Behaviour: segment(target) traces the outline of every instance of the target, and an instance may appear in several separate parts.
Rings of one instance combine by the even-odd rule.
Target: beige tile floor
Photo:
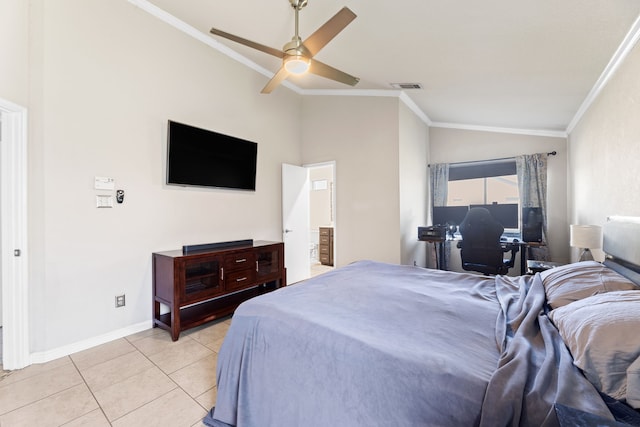
[[[178,341],[173,342],[167,331],[155,328],[123,338],[44,364],[34,364],[24,369],[3,373],[0,380],[0,427],[31,426],[101,427],[148,426],[187,427],[204,426],[201,420],[216,401],[216,367],[217,353],[230,324],[230,317],[183,332]]]
[[[319,263],[312,263],[310,267],[310,271],[311,277],[315,277],[316,276],[332,270],[335,268],[333,266],[329,266],[323,265]]]

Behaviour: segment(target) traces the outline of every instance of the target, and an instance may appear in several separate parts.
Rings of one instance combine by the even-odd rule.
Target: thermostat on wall
[[[94,188],[98,190],[114,190],[115,188],[115,181],[113,178],[107,177],[102,177],[96,176],[95,179],[95,184]]]

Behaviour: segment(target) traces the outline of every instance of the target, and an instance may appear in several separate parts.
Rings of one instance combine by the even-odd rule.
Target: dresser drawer
[[[330,258],[328,254],[321,254],[319,257],[320,262],[325,265],[332,265],[331,259]]]
[[[319,239],[319,244],[322,245],[328,245],[330,242],[330,238],[329,236],[325,236],[321,235]]]
[[[248,269],[255,270],[256,267],[255,262],[255,255],[253,251],[243,251],[225,255],[224,260],[224,267],[226,271],[232,271],[237,270]]]
[[[324,236],[331,236],[333,233],[333,228],[329,227],[320,227],[319,230],[319,234],[321,237]]]
[[[253,268],[240,270],[232,271],[226,274],[224,279],[226,291],[233,291],[242,289],[248,287],[253,286],[255,281],[255,269]]]

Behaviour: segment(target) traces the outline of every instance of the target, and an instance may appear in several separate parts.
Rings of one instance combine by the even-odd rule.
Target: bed
[[[217,404],[202,421],[210,426],[548,426],[581,425],[620,425],[637,422],[640,403],[640,303],[639,270],[640,222],[635,218],[615,217],[604,226],[605,263],[583,262],[566,265],[533,275],[514,277],[499,276],[489,277],[362,260],[317,277],[249,300],[238,307],[217,358]]]

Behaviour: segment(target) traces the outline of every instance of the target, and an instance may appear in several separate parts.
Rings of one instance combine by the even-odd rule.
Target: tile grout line
[[[165,372],[152,360],[143,352],[131,341],[127,337],[123,337],[135,348],[135,351],[139,353],[146,359],[155,367],[169,380],[176,386],[174,388],[159,396],[151,400],[113,420],[114,422],[143,407],[151,403],[156,401],[177,389],[180,389],[190,399],[201,408],[206,411],[201,405],[168,374]],[[204,356],[188,365],[189,366],[206,357]],[[200,344],[198,341],[190,337],[185,337],[182,338],[188,338]],[[110,424],[112,425],[111,421],[107,418],[105,413],[105,417]],[[96,400],[102,411],[100,403]],[[210,350],[217,354],[214,350],[208,349]]]
[[[89,391],[92,397],[98,406],[98,407],[109,424],[111,426],[113,425],[112,424],[103,409],[102,406],[96,397],[93,391],[87,382],[84,376],[76,364],[72,357],[69,356],[71,362],[78,373],[82,379],[82,380]],[[82,417],[88,414],[88,413],[69,421],[70,422]]]
[[[175,380],[170,376],[179,370],[186,368],[199,362],[203,359],[212,355],[217,358],[219,348],[216,350],[200,340],[187,335],[182,339],[187,339],[199,344],[211,352],[211,355],[205,355],[187,365],[175,370],[168,374],[134,343],[138,340],[133,340],[129,337],[123,337],[133,348],[131,352],[136,352],[149,362],[154,367],[159,370],[162,375],[172,383],[174,387],[166,393],[129,411],[125,414],[112,421],[107,416],[103,407],[98,400],[94,391],[90,386],[75,360],[69,355],[66,357],[82,380],[75,384],[51,394],[27,403],[19,407],[13,409],[0,415],[5,415],[50,398],[59,394],[67,391],[82,384],[87,388],[109,426],[113,426],[113,423],[125,416],[155,401],[169,393],[178,389],[185,394],[187,398],[199,408],[206,412],[210,408],[205,408],[197,399],[214,390],[218,386],[216,384],[194,397]],[[96,410],[93,409],[72,419],[66,421],[61,425],[66,425],[82,418]],[[21,379],[6,385],[10,387],[21,382],[44,374],[47,372],[42,372],[34,376]],[[226,320],[218,323],[229,323]],[[5,371],[10,375],[13,371]],[[0,387],[3,387],[1,381]]]

